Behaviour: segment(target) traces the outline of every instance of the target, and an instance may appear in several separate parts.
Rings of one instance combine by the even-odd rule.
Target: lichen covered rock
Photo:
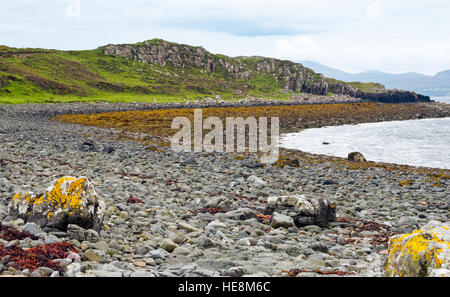
[[[309,225],[327,226],[328,222],[336,220],[336,204],[322,197],[318,197],[309,195],[292,195],[290,196],[274,196],[268,198],[269,212],[275,211],[275,212],[284,214],[292,217],[295,225],[299,227]]]
[[[390,238],[389,243],[388,258],[385,267],[385,275],[393,277],[421,277],[426,276],[430,277],[443,276],[450,277],[450,224],[432,221],[420,229],[408,234],[398,235]]]
[[[66,231],[68,224],[74,224],[82,227],[88,229],[100,230],[102,226],[103,215],[105,207],[105,203],[99,199],[93,186],[86,177],[75,178],[77,177],[66,176],[55,181],[43,194],[27,193],[17,193],[10,202],[9,209],[9,215],[15,217],[21,218],[27,222],[31,222],[35,223],[41,227],[47,227]]]

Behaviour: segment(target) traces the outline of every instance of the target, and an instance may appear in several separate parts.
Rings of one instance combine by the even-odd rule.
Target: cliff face
[[[430,97],[422,95],[410,91],[391,89],[386,89],[381,84],[379,90],[375,89],[372,91],[364,91],[354,87],[348,84],[342,83],[330,83],[328,86],[328,91],[337,94],[347,95],[352,97],[359,98],[371,101],[389,103],[416,102],[430,102]]]
[[[203,48],[173,43],[161,40],[151,40],[137,44],[108,45],[103,48],[104,55],[117,57],[118,56],[131,60],[158,65],[164,67],[168,66],[180,69],[187,69],[192,68],[201,69],[209,73],[218,73],[228,77],[245,81],[262,74],[271,76],[275,82],[288,91],[310,93],[318,95],[326,95],[330,92],[373,101],[391,103],[429,101],[429,97],[419,95],[409,91],[393,90],[386,90],[383,85],[373,84],[370,89],[356,87],[350,83],[325,78],[322,74],[318,74],[298,63],[270,58],[256,57],[238,57],[234,58],[210,53]]]
[[[326,94],[326,86],[323,76],[316,74],[311,70],[293,62],[279,60],[271,58],[251,57],[243,57],[235,58],[212,54],[201,47],[194,47],[186,45],[176,44],[163,41],[155,41],[151,40],[138,45],[107,45],[104,49],[105,54],[111,56],[121,56],[127,59],[164,66],[171,66],[177,68],[188,68],[193,67],[203,69],[208,72],[221,72],[238,79],[247,80],[253,75],[260,73],[268,73],[287,90],[307,92],[317,94]]]

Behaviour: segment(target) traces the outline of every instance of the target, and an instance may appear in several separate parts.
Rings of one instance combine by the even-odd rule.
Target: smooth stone
[[[37,224],[29,222],[28,222],[22,227],[22,231],[24,232],[28,232],[34,235],[38,235],[44,233],[45,233]]]
[[[171,252],[176,248],[179,246],[171,240],[173,239],[167,238],[160,243],[160,247],[165,250],[169,252]]]

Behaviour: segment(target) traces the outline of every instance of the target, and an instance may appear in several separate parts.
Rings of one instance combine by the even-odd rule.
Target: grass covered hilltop
[[[173,43],[158,39],[153,39],[142,43],[104,46],[94,50],[76,51],[66,51],[39,49],[22,49],[0,46],[0,103],[30,103],[92,101],[145,101],[150,102],[189,101],[218,96],[226,100],[240,99],[250,96],[278,99],[288,99],[299,93],[307,93],[330,96],[334,94],[344,95],[374,101],[397,103],[404,102],[429,101],[428,97],[405,91],[387,90],[380,84],[355,82],[348,83],[325,77],[297,63],[262,57],[229,57],[222,55],[209,53],[203,48]]]

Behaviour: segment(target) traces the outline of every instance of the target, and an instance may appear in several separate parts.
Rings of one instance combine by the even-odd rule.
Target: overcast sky
[[[18,47],[35,47],[59,49],[91,49],[110,43],[131,43],[156,38],[193,45],[200,45],[212,52],[234,56],[245,55],[267,56],[298,61],[311,60],[349,72],[359,72],[374,69],[395,73],[416,72],[433,75],[437,72],[450,68],[450,1],[446,0],[156,0],[3,0],[0,7],[0,44]]]

